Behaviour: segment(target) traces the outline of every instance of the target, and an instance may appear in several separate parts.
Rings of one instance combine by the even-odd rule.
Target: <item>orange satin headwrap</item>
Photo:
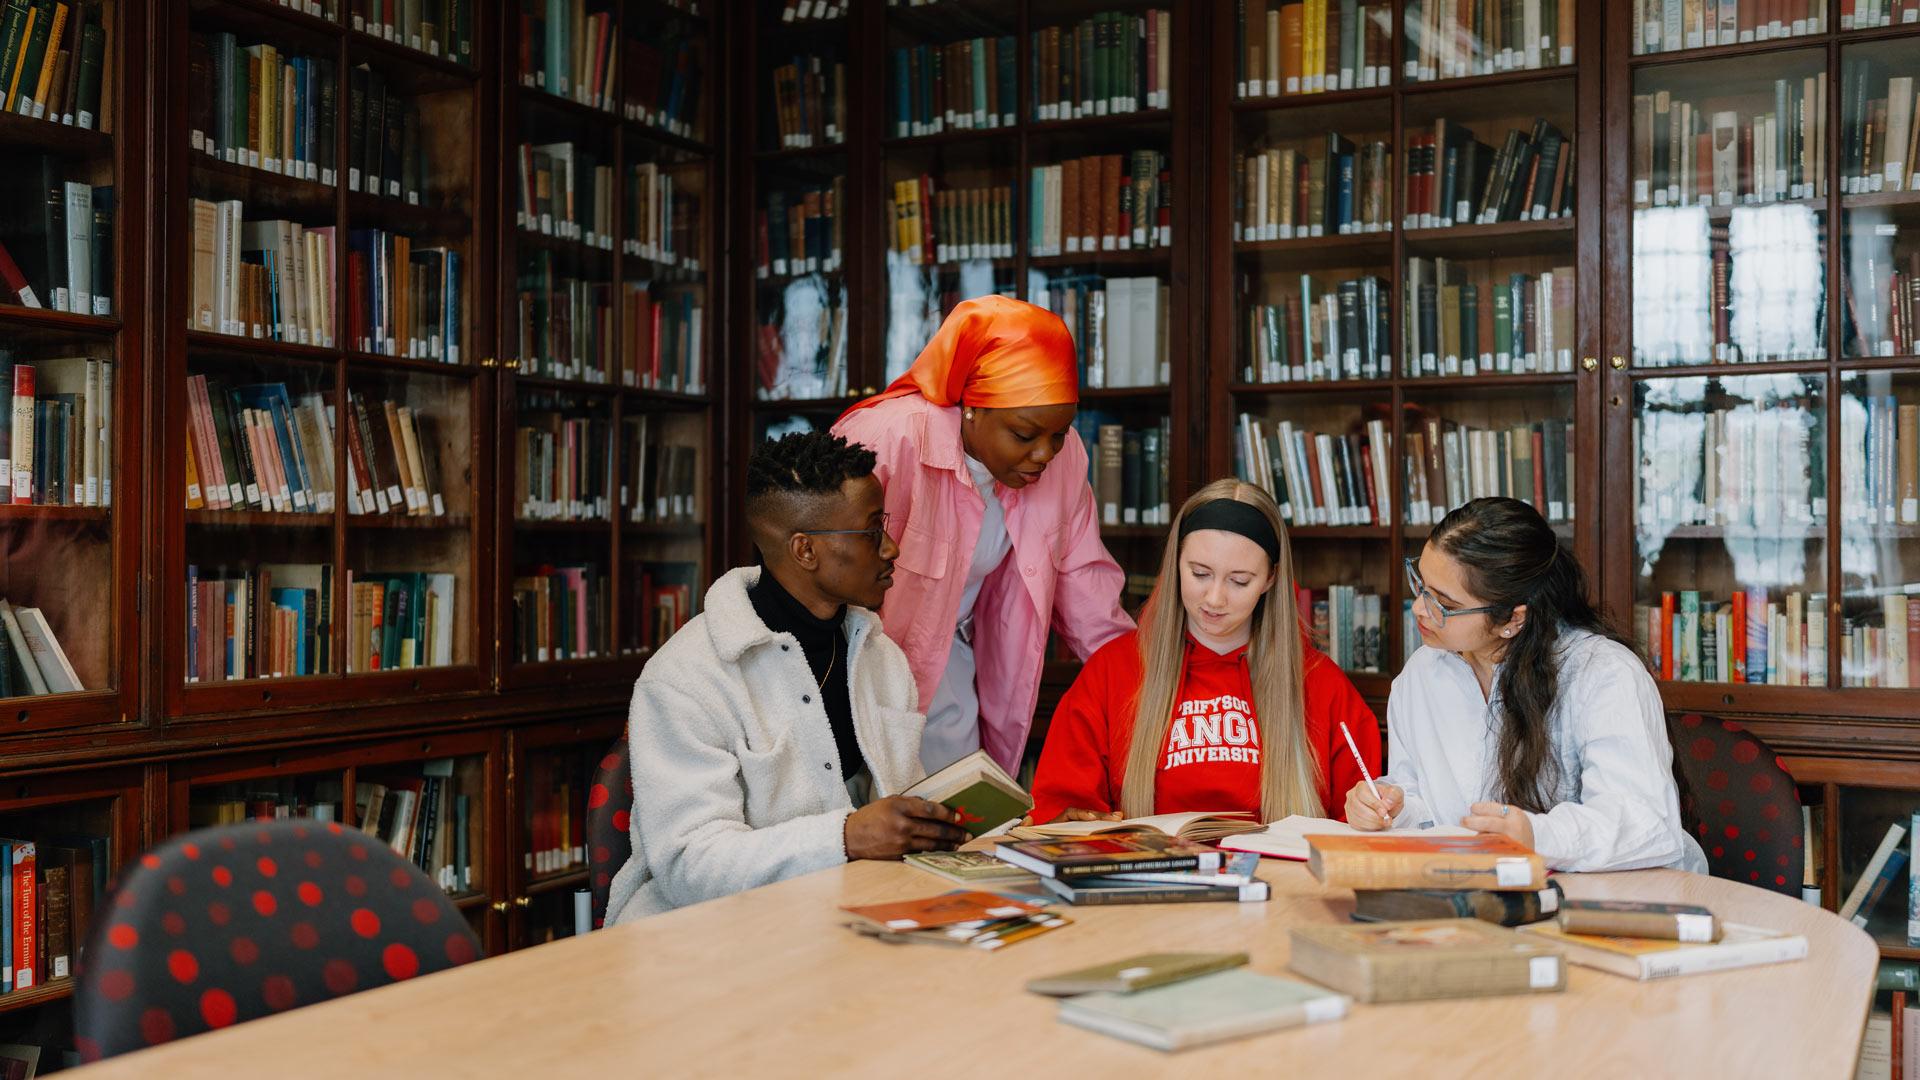
[[[848,413],[896,397],[919,394],[934,404],[1003,409],[1078,403],[1077,363],[1072,338],[1062,319],[1041,307],[1003,296],[993,295],[965,301],[956,306],[910,368],[884,391],[853,406]]]

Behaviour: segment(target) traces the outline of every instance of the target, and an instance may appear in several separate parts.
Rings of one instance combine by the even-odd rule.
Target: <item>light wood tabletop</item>
[[[116,1058],[85,1070],[90,1078],[221,1075],[263,1067],[278,1077],[404,1076],[521,1077],[839,1076],[916,1077],[1224,1076],[1237,1069],[1348,1077],[1851,1077],[1874,983],[1878,954],[1870,937],[1827,911],[1736,883],[1666,870],[1559,876],[1569,898],[1624,898],[1706,904],[1724,919],[1807,935],[1811,956],[1800,962],[1642,983],[1574,966],[1563,994],[1371,1006],[1358,1003],[1346,1019],[1169,1055],[1059,1023],[1054,1002],[1024,992],[1027,979],[1152,951],[1246,950],[1254,972],[1286,973],[1289,926],[1346,920],[1353,894],[1321,887],[1299,863],[1265,860],[1260,874],[1274,885],[1271,902],[1099,907],[1068,911],[1075,924],[995,952],[881,943],[846,930],[838,906],[933,895],[952,886],[901,863],[855,863],[641,921]]]

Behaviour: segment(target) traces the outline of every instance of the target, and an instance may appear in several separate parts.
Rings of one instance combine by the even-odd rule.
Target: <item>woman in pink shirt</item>
[[[886,632],[906,653],[927,718],[921,762],[931,772],[983,746],[1009,772],[1019,767],[1036,705],[1048,631],[1054,629],[1081,659],[1134,626],[1118,604],[1125,577],[1101,542],[1085,447],[1072,427],[1079,397],[1073,341],[1060,318],[1033,305],[997,295],[958,304],[908,371],[883,392],[842,415],[833,431],[876,451],[889,525],[901,551],[881,616]]]

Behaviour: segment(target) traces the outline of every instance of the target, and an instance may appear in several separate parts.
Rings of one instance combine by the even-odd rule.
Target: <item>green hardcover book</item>
[[[1505,372],[1512,370],[1513,334],[1512,281],[1507,286],[1493,290],[1493,347],[1496,371]]]
[[[1068,997],[1092,993],[1130,993],[1179,982],[1243,966],[1250,961],[1246,952],[1227,953],[1164,953],[1139,955],[1087,968],[1031,979],[1025,987],[1031,992],[1052,997]]]
[[[1021,818],[1033,807],[1032,798],[983,750],[978,750],[921,781],[904,793],[942,804],[961,813],[961,827],[975,837]]]
[[[19,64],[30,6],[26,0],[6,0],[4,16],[0,16],[0,111],[13,111],[14,104],[10,92],[14,87],[14,74]]]
[[[16,75],[17,84],[9,103],[9,110],[20,115],[32,115],[32,94],[37,88],[39,75],[45,58],[46,47],[50,36],[54,9],[52,2],[34,4],[34,15],[31,21],[31,28],[21,52],[21,63]]]
[[[1060,1006],[1061,1021],[1161,1050],[1177,1050],[1306,1024],[1337,1020],[1347,1015],[1352,1000],[1342,994],[1295,980],[1240,970],[1229,970],[1129,994],[1097,993],[1066,999]]]
[[[967,48],[971,59],[972,81],[972,124],[976,127],[989,126],[987,92],[988,88],[986,64],[986,38],[970,40]]]

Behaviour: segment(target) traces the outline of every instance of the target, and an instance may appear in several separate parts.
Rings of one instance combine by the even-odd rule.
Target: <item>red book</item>
[[[33,440],[34,422],[35,376],[32,365],[21,363],[14,367],[11,407],[13,411],[11,458],[13,470],[12,485],[12,503],[17,504],[31,504],[34,500]]]
[[[35,846],[32,841],[13,841],[13,902],[14,924],[12,928],[14,947],[13,991],[29,989],[37,985],[35,961],[38,929],[36,922],[36,863]]]
[[[0,285],[4,285],[7,290],[14,294],[21,305],[32,308],[38,308],[42,305],[3,243],[0,243]]]
[[[1736,589],[1731,596],[1729,641],[1725,644],[1729,651],[1730,681],[1736,682],[1746,682],[1747,640],[1746,632],[1747,598],[1744,589]]]
[[[1661,619],[1659,630],[1659,657],[1661,678],[1667,680],[1674,679],[1674,657],[1673,624],[1675,596],[1672,592],[1663,592],[1660,605]]]

